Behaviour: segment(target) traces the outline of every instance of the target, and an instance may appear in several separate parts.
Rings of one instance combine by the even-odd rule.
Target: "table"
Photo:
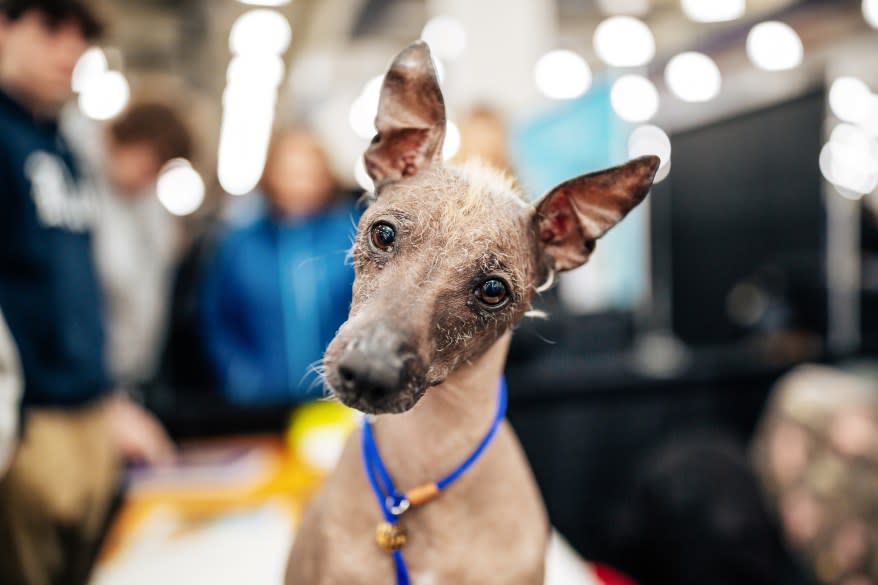
[[[110,528],[91,580],[92,585],[185,584],[280,584],[296,526],[309,499],[321,484],[326,472],[302,460],[279,435],[261,435],[188,442],[181,447],[181,462],[172,468],[153,470],[133,470],[130,475],[128,492]]]

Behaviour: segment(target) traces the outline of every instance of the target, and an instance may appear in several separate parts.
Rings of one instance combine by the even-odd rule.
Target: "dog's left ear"
[[[364,155],[367,171],[378,187],[385,183],[413,175],[429,165],[440,161],[445,132],[446,118],[444,102],[435,68],[427,44],[418,40],[401,52],[394,60],[384,79],[375,123],[378,131]]]
[[[534,214],[534,230],[547,267],[555,271],[569,270],[584,264],[595,247],[595,241],[624,218],[648,193],[660,163],[659,158],[654,156],[646,156],[617,167],[571,179],[555,187],[536,203]]]

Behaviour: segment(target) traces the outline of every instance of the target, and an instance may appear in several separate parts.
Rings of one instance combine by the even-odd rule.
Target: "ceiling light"
[[[862,7],[862,12],[867,23],[874,28],[878,29],[878,0],[863,0]]]
[[[843,195],[854,198],[870,193],[878,187],[878,142],[862,129],[851,124],[841,123],[833,131],[830,139],[820,152],[819,164],[823,176],[831,183],[840,189]]]
[[[360,187],[365,191],[370,193],[374,191],[374,183],[367,171],[363,157],[359,156],[355,162],[354,173],[355,178]]]
[[[844,121],[856,123],[862,122],[869,116],[869,112],[872,105],[872,93],[869,87],[861,80],[855,77],[845,76],[834,80],[830,87],[828,99],[830,108],[836,117]]]
[[[638,75],[625,75],[614,82],[611,92],[611,105],[618,116],[624,120],[631,122],[644,122],[652,118],[657,112],[659,105],[659,94],[653,83],[645,77]]]
[[[254,9],[243,14],[233,23],[229,37],[230,50],[235,54],[239,55],[247,53],[267,53],[277,55],[283,54],[290,45],[292,34],[289,22],[283,15],[276,11],[267,9]]]
[[[359,137],[369,139],[375,135],[376,131],[374,123],[376,117],[380,99],[380,94],[383,82],[383,77],[379,75],[372,78],[365,84],[363,89],[358,97],[354,100],[349,111],[349,122],[351,127]]]
[[[715,62],[707,55],[696,52],[687,52],[675,56],[668,64],[665,71],[665,79],[672,92],[685,102],[706,102],[717,96],[721,87],[722,80],[720,71]]]
[[[448,121],[446,127],[445,138],[442,151],[444,160],[448,160],[454,157],[459,150],[461,143],[461,135],[457,125],[454,122]]]
[[[537,61],[534,71],[534,78],[538,89],[546,96],[553,99],[572,99],[580,96],[586,92],[590,86],[592,79],[591,71],[585,60],[575,52],[567,50],[554,50],[545,54]]]
[[[644,125],[637,128],[630,134],[628,145],[628,154],[631,159],[649,155],[659,156],[660,165],[654,180],[657,184],[669,175],[671,163],[671,142],[667,134],[659,127],[652,125]]]
[[[773,71],[787,70],[797,67],[802,63],[804,50],[802,42],[799,36],[793,28],[784,23],[776,21],[769,21],[758,24],[752,28],[747,38],[746,45],[747,54],[754,65],[764,70]]]
[[[617,67],[633,67],[645,65],[653,59],[656,48],[653,33],[645,23],[635,18],[628,16],[615,16],[606,19],[599,24],[595,31],[593,41],[595,50],[599,57],[609,65]]]
[[[466,31],[460,22],[450,16],[438,16],[429,20],[422,31],[421,37],[430,47],[432,52],[436,57],[449,60],[455,60],[462,56],[466,48],[467,42]]]
[[[743,16],[745,12],[745,0],[682,0],[681,3],[683,11],[687,17],[696,22],[723,22],[737,19]]]
[[[126,79],[119,71],[107,71],[92,80],[80,90],[78,104],[82,112],[87,116],[96,120],[108,120],[116,116],[123,111],[129,102],[130,94],[130,88]]]
[[[198,209],[204,200],[205,192],[205,185],[199,173],[193,168],[188,160],[182,159],[174,159],[165,165],[158,178],[156,188],[158,199],[171,214],[179,216],[189,215]]]
[[[72,75],[72,88],[74,92],[79,92],[90,82],[97,78],[101,77],[108,69],[108,62],[105,54],[99,47],[92,47],[85,51],[77,62]]]

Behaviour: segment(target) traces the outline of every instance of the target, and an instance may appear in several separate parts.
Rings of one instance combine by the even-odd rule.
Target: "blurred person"
[[[21,371],[16,348],[6,325],[1,311],[0,314],[0,480],[4,476],[10,465],[17,445],[20,413],[20,402],[23,383],[21,377]]]
[[[461,162],[477,159],[511,175],[515,175],[509,152],[507,125],[502,115],[495,109],[486,105],[479,105],[470,110],[459,122],[459,128],[461,137],[460,148],[454,159]]]
[[[156,184],[161,171],[169,161],[179,158],[190,159],[192,155],[192,138],[184,122],[173,108],[159,103],[142,103],[135,105],[109,125],[106,133],[105,161],[99,175],[99,214],[95,229],[95,246],[98,271],[106,301],[109,367],[117,383],[133,387],[142,386],[154,377],[167,322],[171,281],[180,241],[176,221],[163,207],[156,196]]]
[[[202,290],[201,318],[208,357],[225,396],[240,404],[293,403],[321,395],[314,369],[335,332],[348,316],[354,272],[346,260],[359,214],[352,199],[340,195],[324,150],[312,132],[296,128],[277,134],[270,149],[260,188],[267,204],[262,215],[245,226],[234,226],[221,238]]]
[[[73,68],[90,42],[101,34],[102,24],[86,0],[0,0],[0,219],[0,304],[19,354],[24,381],[20,445],[9,470],[0,483],[0,574],[5,584],[77,583],[84,580],[114,492],[118,486],[119,457],[149,461],[169,460],[174,450],[159,424],[148,413],[121,395],[109,395],[113,385],[105,366],[101,297],[92,254],[92,227],[96,205],[94,193],[57,128],[57,111],[70,94]]]
[[[769,585],[801,582],[783,545],[779,528],[767,510],[756,475],[749,464],[744,447],[723,433],[714,431],[691,431],[681,433],[653,449],[645,460],[635,466],[634,480],[626,491],[626,497],[610,537],[615,565],[640,583],[651,585],[740,585]]]
[[[865,585],[878,583],[878,525],[875,521],[875,512],[878,508],[878,372],[873,361],[862,364],[849,364],[844,368],[810,365],[800,366],[779,380],[772,392],[753,443],[753,456],[768,503],[782,525],[786,542],[802,563],[820,583],[839,585]]]

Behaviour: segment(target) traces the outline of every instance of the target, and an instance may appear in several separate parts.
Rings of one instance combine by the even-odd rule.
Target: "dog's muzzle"
[[[329,383],[340,400],[347,405],[370,414],[405,411],[411,408],[424,391],[424,378],[425,368],[422,360],[403,334],[381,323],[358,332],[346,345],[338,358],[327,373]]]

